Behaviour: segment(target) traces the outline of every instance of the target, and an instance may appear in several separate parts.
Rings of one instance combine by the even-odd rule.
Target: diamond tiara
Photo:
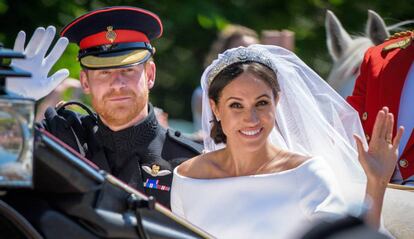
[[[208,84],[209,86],[216,76],[225,68],[230,65],[240,62],[257,62],[265,65],[272,69],[275,69],[273,63],[268,55],[267,51],[261,48],[255,47],[240,47],[226,51],[218,56],[220,57],[212,63],[214,64],[208,74]]]

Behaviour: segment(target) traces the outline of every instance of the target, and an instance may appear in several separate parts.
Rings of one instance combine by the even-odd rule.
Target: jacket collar
[[[114,152],[128,151],[127,150],[135,151],[139,148],[144,147],[155,138],[158,132],[159,128],[159,124],[157,120],[155,115],[153,106],[149,103],[148,108],[149,111],[147,117],[135,125],[119,131],[113,131],[108,127],[98,118],[98,126],[97,137],[101,143],[103,147]]]

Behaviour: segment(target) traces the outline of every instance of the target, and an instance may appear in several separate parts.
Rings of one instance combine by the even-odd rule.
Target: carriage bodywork
[[[182,219],[177,217],[152,198],[148,197],[125,184],[111,175],[99,169],[46,131],[39,129],[35,131],[34,146],[33,183],[32,187],[14,187],[2,188],[0,199],[0,233],[8,238],[127,238],[209,238],[210,236],[201,230]]]

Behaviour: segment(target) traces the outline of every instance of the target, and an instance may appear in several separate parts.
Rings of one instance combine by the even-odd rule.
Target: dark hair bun
[[[226,136],[223,131],[221,126],[221,122],[216,120],[215,117],[212,121],[213,126],[212,126],[210,134],[210,136],[216,144],[222,143],[226,143]]]

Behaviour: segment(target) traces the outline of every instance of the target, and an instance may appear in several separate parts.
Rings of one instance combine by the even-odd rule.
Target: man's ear
[[[218,108],[218,107],[214,101],[215,100],[209,99],[209,103],[213,113],[213,116],[217,119],[215,120],[220,121],[220,114]]]
[[[88,80],[87,71],[85,70],[81,70],[80,75],[80,80],[82,88],[85,94],[90,94],[90,89]]]
[[[154,88],[153,87],[155,82],[156,70],[156,66],[154,62],[150,60],[145,65],[145,72],[147,77],[147,81],[148,89]]]

